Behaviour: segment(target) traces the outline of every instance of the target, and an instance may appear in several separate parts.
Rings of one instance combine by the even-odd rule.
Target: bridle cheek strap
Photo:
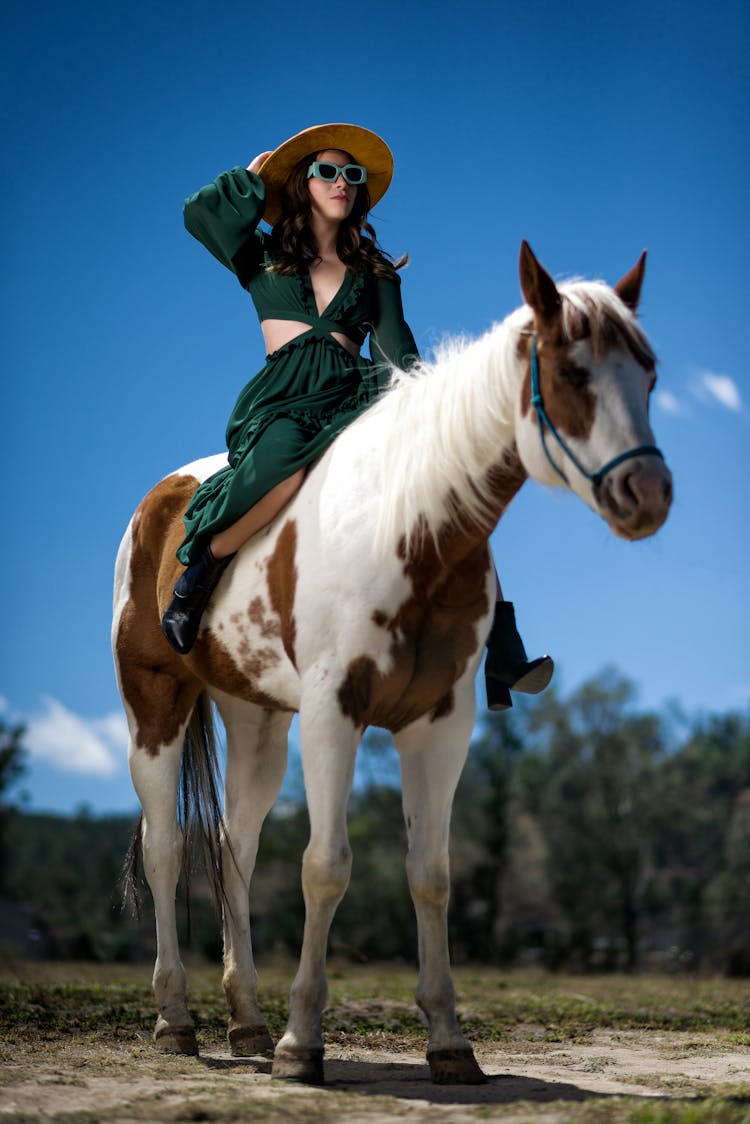
[[[531,403],[536,410],[541,442],[545,454],[551,466],[560,478],[569,486],[568,478],[560,467],[554,461],[549,451],[547,443],[547,431],[556,441],[564,453],[582,475],[591,482],[594,490],[598,490],[605,476],[614,468],[625,461],[643,455],[654,455],[664,460],[663,454],[659,448],[653,445],[643,445],[627,451],[613,458],[597,471],[592,473],[585,468],[555,428],[546,412],[541,394],[537,348],[537,336],[535,331],[532,335],[531,370]]]

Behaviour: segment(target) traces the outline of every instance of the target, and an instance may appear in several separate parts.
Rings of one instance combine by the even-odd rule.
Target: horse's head
[[[517,408],[516,439],[519,454],[529,474],[542,483],[565,484],[603,517],[616,534],[632,541],[653,534],[666,520],[672,497],[672,477],[654,441],[648,415],[649,396],[655,381],[655,356],[635,316],[645,269],[645,251],[634,268],[612,289],[601,283],[580,282],[557,287],[524,241],[520,252],[521,289],[534,318],[522,331],[520,347],[527,370]]]

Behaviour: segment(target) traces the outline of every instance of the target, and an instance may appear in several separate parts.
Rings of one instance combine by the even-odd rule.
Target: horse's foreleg
[[[328,934],[335,911],[348,885],[351,868],[351,858],[346,821],[347,805],[353,779],[354,763],[359,732],[341,712],[335,698],[325,703],[317,697],[311,705],[303,700],[300,712],[300,743],[310,824],[310,840],[303,857],[302,882],[306,915],[300,963],[291,991],[289,1022],[274,1055],[273,1076],[319,1084],[323,1083],[323,1044],[321,1020],[327,997],[325,966]]]
[[[143,810],[142,841],[144,872],[153,897],[156,925],[157,947],[153,984],[158,1013],[154,1036],[158,1048],[164,1052],[194,1055],[198,1053],[193,1021],[188,1013],[184,970],[180,957],[176,925],[175,896],[182,861],[183,837],[177,821],[176,806],[178,782],[184,735],[184,726],[175,740],[152,753],[130,743],[129,764],[132,780]]]
[[[272,713],[224,698],[219,704],[227,733],[227,761],[225,783],[225,831],[222,846],[222,858],[225,899],[223,905],[224,940],[224,967],[223,984],[230,1012],[228,1038],[234,1056],[273,1055],[273,1043],[257,1003],[256,984],[249,916],[249,888],[255,864],[261,827],[278,794],[285,772],[287,756],[287,735],[292,715],[285,713]]]
[[[427,1056],[433,1081],[446,1084],[477,1083],[485,1079],[458,1024],[448,951],[447,912],[449,893],[449,833],[451,812],[455,791],[466,757],[474,719],[473,687],[457,694],[456,707],[452,714],[433,722],[425,717],[396,736],[395,740],[401,759],[403,806],[408,838],[407,873],[418,924],[419,976],[416,999],[428,1022],[429,1036]]]

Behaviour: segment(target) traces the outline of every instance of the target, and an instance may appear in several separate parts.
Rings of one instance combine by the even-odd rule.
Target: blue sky
[[[78,2],[74,4],[7,0],[0,13],[4,208],[2,455],[6,480],[1,700],[5,720],[26,722],[33,764],[25,785],[31,807],[70,811],[85,801],[96,811],[134,808],[108,640],[113,559],[134,506],[155,481],[179,464],[223,448],[224,425],[238,391],[263,360],[260,334],[247,295],[182,228],[182,199],[223,170],[275,145],[309,124],[339,119],[362,123],[386,136],[397,158],[394,185],[376,212],[378,237],[390,252],[411,254],[403,289],[408,319],[423,353],[448,333],[479,334],[520,304],[516,255],[525,237],[554,276],[601,277],[613,284],[649,248],[641,318],[661,361],[653,427],[675,476],[675,508],[660,535],[639,544],[623,544],[574,499],[527,484],[493,538],[499,570],[530,650],[555,654],[564,693],[612,662],[639,685],[641,704],[660,708],[674,700],[688,715],[747,706],[750,699],[748,624],[750,386],[747,377],[747,221],[750,19],[747,3],[513,3],[313,4]]]

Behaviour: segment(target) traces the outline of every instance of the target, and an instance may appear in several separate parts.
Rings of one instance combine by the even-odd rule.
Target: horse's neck
[[[469,555],[486,539],[527,476],[515,449],[515,407],[523,372],[517,350],[518,312],[475,342],[448,341],[433,362],[396,376],[394,385],[377,408],[383,422],[382,465],[382,502],[376,542],[386,552],[402,540],[409,555],[422,544],[426,552],[430,542],[437,556],[450,565]]]

